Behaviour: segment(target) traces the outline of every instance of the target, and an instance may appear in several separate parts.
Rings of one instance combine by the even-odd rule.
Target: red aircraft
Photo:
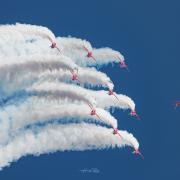
[[[144,161],[144,157],[138,149],[134,147],[134,146],[130,141],[130,143],[134,150],[132,153],[135,154],[139,155]]]
[[[91,116],[95,115],[101,120],[100,116],[97,114],[96,110],[92,105],[88,103],[89,108],[90,106],[91,112],[90,114],[93,115]]]
[[[118,129],[113,127],[113,134],[116,135],[116,134],[119,135],[120,138],[122,138],[122,137],[118,131]]]
[[[113,128],[113,132],[114,136],[116,134],[118,134],[118,129],[117,128]]]
[[[50,47],[53,49],[55,48],[60,52],[61,52],[59,48],[57,46],[56,42],[51,41],[53,42],[52,43]]]
[[[78,69],[76,73],[75,74],[74,70],[69,71],[71,72],[72,76],[72,81],[78,81],[80,84],[80,80],[78,78]]]
[[[108,93],[110,95],[114,95],[115,98],[120,102],[118,97],[117,97],[116,93],[114,93],[112,89],[109,88]]]
[[[129,71],[128,67],[124,60],[122,61],[120,57],[118,56],[119,61],[120,59],[120,67],[122,68],[126,68],[127,70],[128,71]]]
[[[132,144],[131,142],[131,146],[132,145],[134,149],[133,154],[137,154],[137,155],[141,156],[141,157],[144,161],[144,157],[139,150],[135,148]],[[118,134],[122,139],[122,137],[119,133],[117,128],[112,128],[114,129],[113,134],[115,135]]]
[[[96,60],[93,55],[93,53],[88,50],[84,45],[83,47],[87,52],[89,54],[85,55],[89,58],[92,58],[95,62]]]
[[[144,156],[142,155],[140,151],[133,146],[134,149],[133,154],[137,154],[138,155],[144,160]]]
[[[130,115],[136,117],[139,121],[140,119],[140,118],[138,114],[137,114],[135,110],[133,112],[133,109],[130,113]]]
[[[180,107],[180,101],[176,101],[175,104],[175,110],[179,105]]]

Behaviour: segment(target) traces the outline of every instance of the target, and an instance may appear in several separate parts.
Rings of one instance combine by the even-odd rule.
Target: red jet
[[[134,149],[133,154],[137,154],[138,155],[144,160],[144,157],[139,150],[134,147]]]
[[[118,97],[117,96],[113,91],[113,90],[109,88],[108,93],[110,95],[114,95],[115,98],[120,102]]]
[[[132,143],[130,143],[134,149],[133,154],[137,154],[138,155],[144,160],[144,157],[139,150],[134,147]],[[122,139],[122,137],[119,133],[117,128],[112,128],[114,129],[113,134],[115,135],[118,134]]]
[[[93,53],[88,50],[84,45],[83,47],[87,52],[89,54],[85,55],[89,58],[92,58],[95,62],[96,60],[93,55]]]
[[[135,110],[133,111],[132,112],[131,110],[130,115],[136,117],[139,121],[140,119],[140,118],[138,114],[137,114]]]
[[[72,76],[72,81],[78,81],[80,83],[79,79],[78,78],[78,69],[76,74],[74,71],[74,70],[69,71],[71,72]]]
[[[55,48],[60,52],[61,52],[59,48],[58,48],[56,43],[54,42],[53,41],[50,47],[53,49]]]
[[[89,108],[90,106],[91,111],[90,115],[94,116],[95,115],[101,120],[100,116],[97,114],[96,110],[92,105],[88,103]]]
[[[116,134],[119,135],[120,138],[122,138],[122,137],[118,131],[118,129],[117,128],[113,128],[113,134],[116,135]]]
[[[176,101],[175,104],[175,110],[179,105],[180,107],[180,101]]]
[[[119,61],[120,59],[120,67],[122,68],[126,68],[127,70],[128,71],[129,71],[128,67],[124,60],[122,61],[120,57],[118,56]]]
[[[135,148],[133,144],[130,142],[130,143],[134,150],[132,153],[138,155],[144,160],[144,157],[139,150]]]

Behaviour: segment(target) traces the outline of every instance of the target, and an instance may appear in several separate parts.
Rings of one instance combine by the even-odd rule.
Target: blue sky
[[[136,103],[138,111],[142,119],[140,122],[128,116],[126,112],[115,111],[114,116],[120,120],[119,125],[121,129],[126,129],[134,134],[140,142],[140,148],[145,157],[144,161],[137,157],[132,155],[130,148],[98,151],[70,152],[57,153],[35,157],[30,156],[23,158],[16,163],[0,172],[0,179],[12,180],[39,178],[46,180],[55,179],[67,179],[78,178],[78,180],[85,179],[99,179],[120,178],[128,180],[137,179],[139,180],[166,179],[180,180],[180,174],[179,164],[180,160],[180,142],[178,138],[180,137],[180,109],[174,110],[172,105],[173,101],[180,98],[179,70],[180,66],[180,55],[179,51],[180,33],[180,26],[179,21],[180,13],[179,8],[180,4],[178,0],[153,0],[149,1],[145,0],[93,0],[89,1],[81,0],[52,0],[48,1],[40,0],[33,0],[29,1],[19,0],[13,1],[11,0],[1,1],[0,12],[0,24],[20,22],[47,26],[58,36],[65,36],[69,35],[86,39],[90,41],[94,47],[100,47],[109,46],[123,53],[130,68],[130,73],[123,70],[118,67],[113,67],[109,66],[103,69],[112,79],[116,86],[116,91],[126,94],[134,99]],[[98,168],[101,173],[81,173],[80,170],[87,168]]]

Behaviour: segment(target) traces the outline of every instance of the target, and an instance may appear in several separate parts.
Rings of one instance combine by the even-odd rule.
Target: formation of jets
[[[88,48],[84,46],[83,47],[84,49],[87,53],[86,57],[93,59],[95,62],[96,60],[97,59],[93,56],[93,52],[88,50]],[[126,64],[124,60],[123,62],[119,56],[116,57],[120,60],[120,66],[121,68],[125,68],[129,71],[127,64]],[[56,48],[61,54],[61,52],[56,43],[57,42],[55,42],[51,39],[49,38],[51,42],[52,43],[50,47],[53,49]]]
[[[100,116],[97,113],[95,107],[92,107],[94,106],[88,103],[88,107],[89,106],[91,110],[90,114],[91,116],[95,116],[100,120],[101,120]],[[70,71],[72,75],[72,81],[76,81],[80,82],[78,78],[78,69],[75,69]],[[93,56],[93,52],[88,50],[89,49],[84,46],[83,47],[84,49],[87,53],[86,57],[90,58],[95,61],[96,61],[95,57]],[[112,94],[120,103],[120,101],[116,94],[113,90],[114,89],[109,88],[108,90],[108,94],[111,96]],[[120,60],[120,66],[121,68],[125,68],[129,71],[128,67],[125,62],[120,59],[120,57],[116,57]],[[140,153],[141,152],[137,149],[132,145],[132,147],[134,147],[134,149],[133,154],[137,154],[137,155],[141,156],[142,159],[144,159],[144,156]],[[122,140],[123,138],[120,134],[118,130],[118,129],[113,127],[113,135],[118,135]],[[51,39],[51,43],[52,43],[50,47],[53,49],[55,48],[60,52],[61,52],[59,48],[57,46],[56,42],[53,42]],[[140,118],[136,112],[137,111],[131,111],[130,115],[135,117],[140,120]],[[180,101],[176,102],[176,107],[179,106],[180,106]]]
[[[90,115],[93,116],[94,116],[94,115],[98,117],[98,119],[102,120],[101,119],[99,115],[98,115],[95,108],[90,104],[87,105],[90,107],[91,111]],[[133,154],[137,154],[138,155],[144,160],[144,157],[138,149],[136,149],[132,144],[132,146],[134,149]],[[122,140],[123,138],[119,132],[118,129],[113,127],[113,135],[118,135]]]

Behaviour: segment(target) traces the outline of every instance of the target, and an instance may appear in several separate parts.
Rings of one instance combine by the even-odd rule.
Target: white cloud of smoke
[[[15,25],[1,25],[0,28],[0,127],[0,168],[9,166],[11,162],[16,161],[23,156],[30,155],[36,155],[58,151],[73,150],[102,149],[110,147],[115,147],[130,146],[136,149],[140,148],[138,142],[133,135],[125,131],[118,131],[119,135],[112,133],[118,126],[118,121],[106,110],[111,107],[122,109],[129,109],[135,112],[135,103],[130,97],[120,94],[109,95],[107,90],[113,90],[114,85],[111,79],[104,73],[99,71],[92,67],[97,65],[102,66],[109,63],[120,63],[124,62],[124,57],[120,52],[107,48],[94,49],[88,41],[70,37],[57,37],[46,27],[16,23]],[[102,90],[94,90],[94,87]],[[60,54],[57,48],[61,50]],[[95,60],[91,59],[93,55]]]

